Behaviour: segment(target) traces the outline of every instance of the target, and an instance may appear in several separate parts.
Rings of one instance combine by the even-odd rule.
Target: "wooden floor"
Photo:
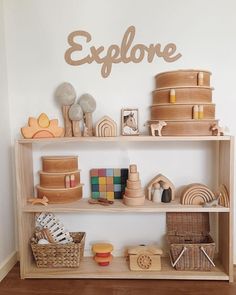
[[[218,281],[185,281],[163,280],[102,280],[98,279],[96,280],[86,279],[82,280],[64,279],[57,280],[55,279],[48,280],[42,279],[35,279],[21,280],[19,277],[19,264],[17,264],[0,284],[0,295],[56,295],[109,295],[118,295],[122,294],[129,295],[133,294],[142,295],[150,295],[154,294],[167,295],[207,295],[211,294],[218,295],[236,295],[236,271],[235,274],[235,283],[230,284],[226,282]]]

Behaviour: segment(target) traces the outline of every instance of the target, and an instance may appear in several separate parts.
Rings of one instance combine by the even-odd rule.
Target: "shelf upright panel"
[[[20,270],[21,278],[25,278],[25,274],[27,273],[29,268],[32,263],[32,256],[30,247],[29,242],[34,230],[34,214],[24,213],[23,209],[27,204],[27,198],[33,195],[34,190],[33,183],[33,163],[32,154],[33,152],[32,147],[32,143],[21,143],[17,142],[15,146],[15,155],[16,177],[17,198],[18,218],[18,234],[19,242],[20,264]]]
[[[234,139],[232,136],[229,141],[223,141],[219,142],[219,154],[218,177],[219,185],[223,183],[226,187],[229,195],[230,204],[230,208],[229,213],[219,213],[219,256],[222,264],[226,272],[229,276],[229,281],[233,283],[233,223],[234,189]]]

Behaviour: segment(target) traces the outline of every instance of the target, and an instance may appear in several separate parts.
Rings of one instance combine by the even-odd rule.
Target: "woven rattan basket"
[[[79,267],[81,259],[82,259],[84,251],[85,237],[85,232],[78,232],[74,233],[70,233],[73,239],[73,243],[63,244],[51,244],[41,245],[31,241],[31,246],[36,263],[38,268],[52,268],[69,267],[67,268]]]
[[[210,228],[209,223],[209,213],[167,213],[167,228],[168,232],[167,237],[170,248],[170,255],[172,266],[179,270],[194,270],[209,271],[214,266],[215,266],[213,261],[214,257],[215,249],[215,244],[209,233]]]

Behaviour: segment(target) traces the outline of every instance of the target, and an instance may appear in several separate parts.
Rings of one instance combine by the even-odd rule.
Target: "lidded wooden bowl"
[[[203,70],[198,70],[190,69],[188,70],[180,70],[165,72],[160,73],[155,76],[156,88],[168,87],[183,86],[210,86],[210,78],[211,72]]]
[[[42,163],[43,171],[46,172],[69,172],[74,171],[78,169],[78,157],[76,156],[43,156],[42,159]]]
[[[208,87],[190,86],[180,86],[176,87],[172,87],[170,88],[168,87],[155,89],[152,93],[152,100],[153,104],[157,104],[170,103],[170,91],[173,89],[175,92],[175,99],[177,103],[195,103],[193,104],[200,103],[211,103],[212,101],[212,92],[213,88]]]

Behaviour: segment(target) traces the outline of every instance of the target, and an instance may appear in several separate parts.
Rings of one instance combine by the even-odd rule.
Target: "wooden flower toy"
[[[113,245],[108,243],[97,243],[92,246],[92,250],[95,254],[94,259],[100,266],[108,266],[112,260],[113,256],[112,257],[111,252],[113,249]]]
[[[44,113],[41,113],[39,117],[37,118],[30,117],[28,120],[28,126],[24,127],[21,128],[21,132],[24,138],[30,139],[33,138],[46,138],[63,137],[64,135],[64,128],[60,127],[58,127],[58,120],[56,119],[49,120],[48,116]]]

